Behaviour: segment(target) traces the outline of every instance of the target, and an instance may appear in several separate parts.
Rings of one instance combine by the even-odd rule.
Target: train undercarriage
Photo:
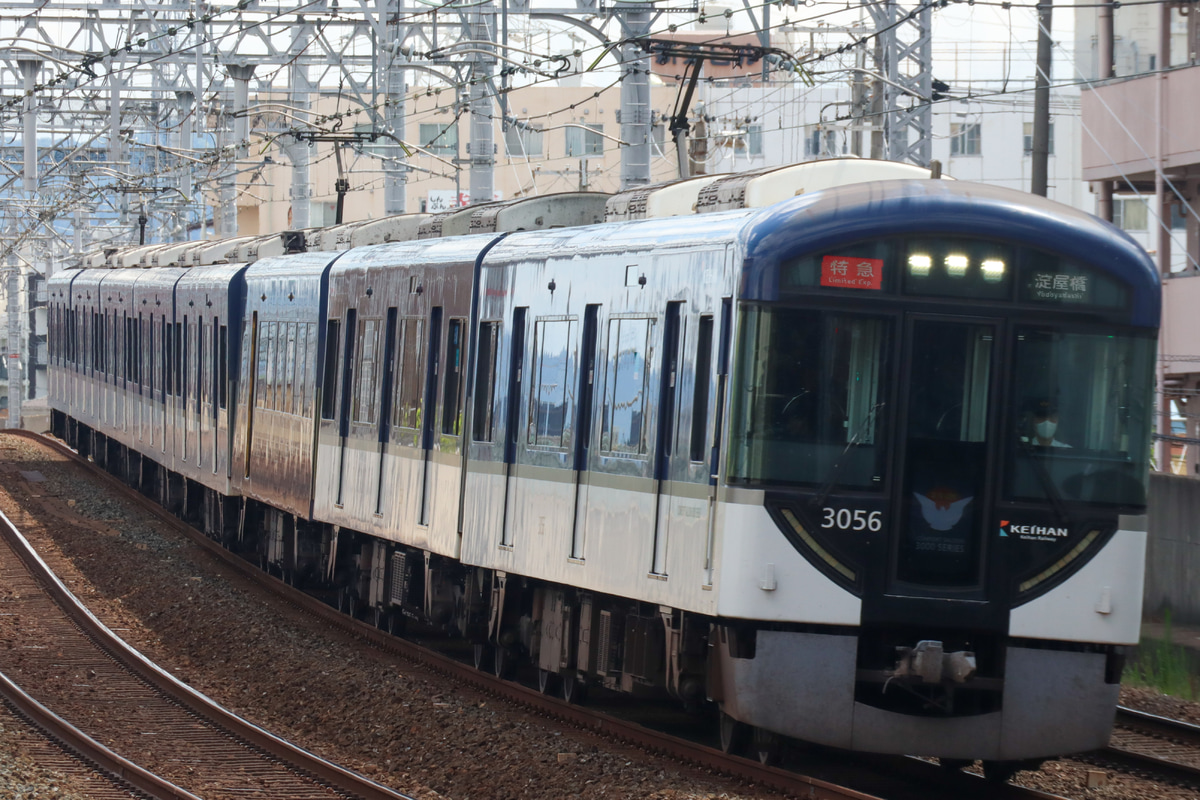
[[[213,539],[277,577],[378,628],[400,635],[407,630],[436,631],[471,644],[476,667],[504,677],[535,670],[539,689],[578,703],[595,687],[647,697],[671,697],[693,712],[723,708],[722,663],[730,658],[754,658],[755,625],[721,624],[710,618],[669,608],[473,567],[442,556],[325,523],[307,521],[251,499],[228,496],[171,471],[134,450],[55,411],[51,431],[78,452]],[[766,763],[777,760],[784,749],[785,737],[738,722],[721,711],[719,730],[722,750],[747,752]],[[1005,781],[1019,769],[1037,768],[1033,762],[984,762],[986,774]],[[956,769],[972,762],[945,758],[945,766]]]

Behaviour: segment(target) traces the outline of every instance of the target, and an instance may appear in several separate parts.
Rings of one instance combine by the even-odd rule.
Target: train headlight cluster
[[[983,261],[981,266],[983,275],[985,281],[994,282],[1002,280],[1006,269],[1004,261],[997,259],[988,259]]]
[[[908,262],[910,274],[920,277],[928,276],[931,270],[932,264],[932,259],[929,255],[919,254],[914,254],[909,256]]]
[[[953,277],[962,277],[966,274],[969,264],[967,256],[959,254],[951,254],[946,256],[945,261],[946,270],[949,275]]]
[[[953,253],[945,256],[943,262],[946,274],[953,278],[961,278],[967,275],[971,265],[971,260],[966,254]],[[990,283],[995,283],[1003,280],[1006,272],[1006,264],[1003,259],[989,258],[981,261],[979,265],[983,280]],[[930,276],[934,261],[931,255],[920,253],[913,253],[908,256],[908,267],[910,275],[921,278]]]

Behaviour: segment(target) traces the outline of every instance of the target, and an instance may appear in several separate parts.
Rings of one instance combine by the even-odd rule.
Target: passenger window
[[[712,365],[712,340],[714,319],[712,315],[702,315],[699,320],[694,367],[695,371],[692,406],[692,418],[689,457],[690,462],[702,462],[706,460],[706,455],[708,412]]]
[[[647,390],[652,359],[652,338],[655,320],[642,318],[638,319],[618,319],[610,321],[609,326],[606,378],[601,437],[601,449],[612,453],[642,455],[647,452],[646,427]]]
[[[475,404],[473,408],[472,438],[478,442],[491,442],[493,438],[497,352],[499,339],[500,322],[481,322],[480,328],[475,378],[474,382],[475,394]]]
[[[185,403],[188,386],[188,382],[190,354],[189,349],[191,334],[188,317],[185,316],[182,325],[176,324],[177,346],[181,346],[182,352],[175,378],[175,393],[184,398]]]
[[[353,422],[372,423],[376,422],[375,389],[378,342],[380,325],[377,319],[365,319],[360,322],[359,340],[358,378],[353,401]]]
[[[303,398],[306,391],[305,383],[308,353],[307,348],[307,332],[310,324],[304,323],[297,323],[292,333],[294,357],[294,368],[291,387],[289,392],[291,400],[288,409],[291,414],[299,416],[304,412],[304,403]]]
[[[463,366],[462,362],[463,348],[464,321],[452,318],[449,322],[443,385],[442,433],[457,436],[461,434],[462,421],[461,416],[463,381]]]
[[[321,413],[322,419],[331,420],[335,419],[336,403],[336,376],[337,354],[340,347],[340,321],[332,319],[327,321],[327,329],[323,369],[322,404]]]
[[[539,320],[535,324],[534,357],[529,420],[528,444],[558,448],[568,446],[574,403],[576,358],[573,342],[574,320]]]
[[[425,366],[423,357],[424,345],[423,319],[410,318],[402,320],[401,329],[401,340],[398,352],[401,364],[397,371],[400,377],[396,389],[395,415],[394,426],[416,430],[421,427],[421,416],[420,412],[424,389]]]
[[[219,336],[218,373],[218,384],[219,402],[220,408],[225,409],[227,404],[227,363],[228,341],[227,326],[221,324]]]

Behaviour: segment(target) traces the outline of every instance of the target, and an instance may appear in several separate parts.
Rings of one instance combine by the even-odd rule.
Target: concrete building
[[[1144,227],[1143,239],[1164,277],[1164,323],[1160,340],[1159,393],[1159,464],[1169,462],[1168,445],[1181,457],[1180,469],[1190,475],[1200,474],[1200,402],[1191,399],[1200,396],[1200,323],[1195,312],[1200,296],[1200,207],[1200,109],[1194,100],[1200,93],[1200,25],[1191,5],[1162,4],[1127,7],[1085,7],[1077,10],[1077,47],[1080,73],[1091,82],[1081,94],[1082,177],[1090,182],[1099,199],[1098,213],[1110,216],[1124,228]],[[1172,417],[1184,424],[1184,436],[1172,434]]]

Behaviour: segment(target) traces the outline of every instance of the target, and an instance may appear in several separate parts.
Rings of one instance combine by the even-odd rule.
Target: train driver
[[[1056,438],[1059,418],[1057,405],[1048,399],[1042,399],[1034,402],[1031,414],[1031,421],[1032,435],[1026,441],[1031,445],[1043,447],[1069,448],[1072,446]]]

